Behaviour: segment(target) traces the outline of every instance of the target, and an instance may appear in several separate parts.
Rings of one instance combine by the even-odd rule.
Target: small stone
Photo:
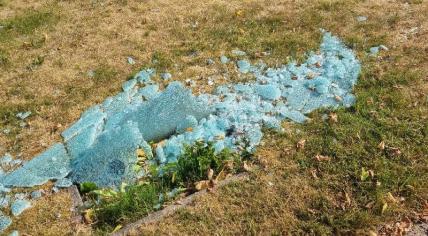
[[[161,77],[163,80],[168,80],[172,78],[172,75],[170,73],[166,72],[167,73],[163,73],[162,72]]]
[[[367,16],[357,16],[356,19],[358,22],[363,22],[367,20],[368,19]]]
[[[135,60],[131,57],[127,57],[127,60],[128,64],[133,65],[135,64]]]
[[[87,75],[89,78],[93,78],[95,76],[95,72],[93,70],[89,70],[87,73]]]
[[[237,56],[245,56],[246,54],[246,52],[239,50],[232,50],[232,54],[236,55]]]
[[[214,60],[213,61],[210,57],[208,60],[207,58],[207,65],[211,65],[215,63]]]
[[[223,54],[220,58],[221,63],[223,64],[227,64],[229,61],[229,59],[225,56]]]

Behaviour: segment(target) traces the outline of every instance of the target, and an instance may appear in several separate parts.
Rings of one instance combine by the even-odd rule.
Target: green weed
[[[22,35],[28,35],[32,33],[37,29],[54,23],[58,21],[58,17],[51,12],[47,11],[31,11],[7,20],[3,22],[0,22],[0,24],[4,26],[4,31],[11,36]]]
[[[210,168],[217,174],[224,169],[227,162],[232,161],[235,166],[240,166],[240,158],[236,155],[226,150],[216,154],[212,145],[210,144],[206,146],[202,143],[196,143],[195,145],[186,147],[184,153],[178,160],[178,162],[159,167],[160,166],[152,166],[150,175],[139,182],[141,183],[128,186],[123,186],[119,191],[115,191],[106,189],[96,190],[96,187],[90,183],[85,183],[81,185],[81,192],[86,193],[86,197],[97,199],[99,196],[100,202],[94,206],[95,216],[98,227],[101,231],[110,231],[115,225],[130,221],[146,215],[151,212],[158,209],[160,203],[170,200],[167,193],[184,186],[189,189],[192,189],[195,182],[208,179],[207,173]]]

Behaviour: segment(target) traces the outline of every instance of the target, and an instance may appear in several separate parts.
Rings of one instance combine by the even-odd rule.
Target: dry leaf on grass
[[[245,160],[243,163],[243,169],[248,172],[251,172],[253,168],[248,164],[247,163]]]
[[[337,114],[332,112],[333,113],[329,113],[329,118],[333,123],[337,123],[338,122],[338,118]]]
[[[382,150],[386,149],[385,148],[385,143],[386,142],[382,141],[378,144],[378,148]]]
[[[207,174],[208,180],[212,180],[214,174],[214,170],[213,169],[209,169],[207,172]]]
[[[202,180],[204,181],[199,181],[195,183],[195,189],[198,191],[202,191],[200,190],[206,189],[210,187],[210,182],[212,181],[206,180]]]
[[[297,149],[304,149],[306,141],[305,139],[300,139],[302,140],[298,141],[296,145]]]
[[[389,192],[387,194],[387,198],[389,202],[396,203],[399,201]]]
[[[317,172],[317,170],[313,169],[310,171],[313,178],[318,179]]]
[[[319,162],[326,161],[330,161],[331,159],[331,157],[322,155],[317,154],[319,155],[317,155],[313,158]]]
[[[225,171],[223,170],[221,170],[219,174],[218,174],[215,179],[218,183],[218,181],[222,181],[222,180],[226,179],[227,175]]]

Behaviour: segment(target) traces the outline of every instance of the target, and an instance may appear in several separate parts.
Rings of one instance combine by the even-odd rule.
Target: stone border
[[[205,189],[190,195],[184,198],[177,201],[163,209],[159,211],[154,212],[143,218],[133,223],[127,225],[123,228],[116,232],[109,235],[114,236],[125,236],[127,235],[141,226],[147,224],[155,223],[166,217],[171,215],[180,209],[184,208],[192,203],[197,197],[202,196],[208,193],[207,189]],[[214,186],[214,189],[224,186],[230,183],[244,180],[249,178],[248,173],[241,173],[237,175],[232,176],[224,180],[219,182],[218,184]]]

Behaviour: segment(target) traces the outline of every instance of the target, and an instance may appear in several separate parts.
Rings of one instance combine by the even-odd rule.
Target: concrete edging
[[[171,215],[180,209],[184,208],[192,203],[197,197],[202,196],[208,193],[207,189],[205,189],[190,195],[184,198],[177,201],[173,204],[168,206],[160,211],[154,212],[139,220],[133,223],[127,225],[123,228],[109,235],[113,236],[126,236],[132,231],[143,225],[157,222],[166,217]],[[241,173],[230,177],[218,183],[214,187],[214,189],[224,186],[232,182],[242,181],[243,180],[248,179],[249,176],[248,173]]]

